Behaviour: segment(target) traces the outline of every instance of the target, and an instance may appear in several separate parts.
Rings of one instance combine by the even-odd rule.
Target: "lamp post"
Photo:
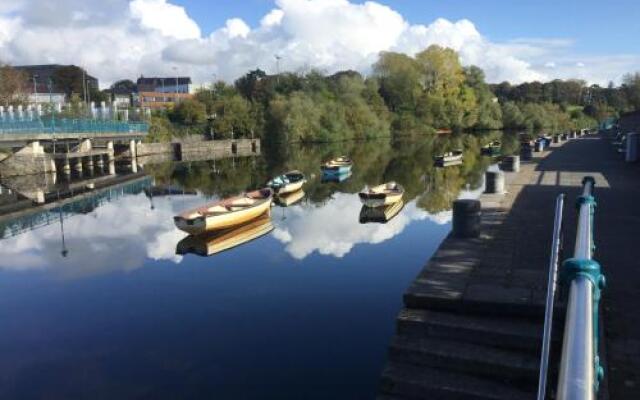
[[[86,72],[83,67],[82,69],[82,73],[83,89],[83,99],[88,109],[89,104],[87,100],[87,85]]]
[[[207,117],[207,119],[209,123],[209,131],[210,139],[213,140],[215,139],[215,134],[213,124],[215,120],[216,116],[216,113],[214,112]]]
[[[91,87],[90,86],[90,79],[86,79],[87,93],[87,103],[90,107],[91,102],[90,91]]]
[[[50,76],[48,80],[49,98],[49,103],[51,115],[51,133],[55,133],[55,128],[54,111],[52,97],[53,82],[51,77]]]
[[[177,67],[173,66],[172,69],[174,71],[175,79],[175,85],[176,83],[175,89],[175,93],[177,93],[179,92],[178,88],[179,80],[177,74]]]
[[[61,231],[61,239],[62,243],[61,252],[62,257],[67,257],[68,253],[68,249],[67,249],[65,241],[63,215],[63,211],[62,206],[59,206],[58,211],[59,209],[59,216]],[[57,194],[58,196],[58,202],[60,202],[60,194],[59,190]]]
[[[36,74],[35,73],[32,77],[33,83],[34,101],[35,104],[37,104],[38,97],[37,92],[37,80],[39,76]]]

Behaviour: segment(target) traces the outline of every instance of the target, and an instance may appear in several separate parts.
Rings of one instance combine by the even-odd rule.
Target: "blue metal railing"
[[[596,203],[593,194],[595,182],[594,177],[585,177],[583,181],[583,192],[577,202],[579,214],[574,256],[563,263],[562,280],[569,288],[569,296],[567,305],[557,398],[561,400],[569,400],[578,399],[593,400],[598,392],[599,384],[604,374],[600,361],[598,349],[599,343],[599,303],[601,292],[605,285],[605,280],[598,262],[592,258],[595,249],[594,240],[594,216]]]
[[[102,134],[125,133],[129,133],[144,134],[148,133],[149,125],[144,122],[136,122],[109,120],[87,119],[78,119],[56,118],[53,119],[44,118],[40,119],[0,119],[0,134],[27,134],[82,133]]]

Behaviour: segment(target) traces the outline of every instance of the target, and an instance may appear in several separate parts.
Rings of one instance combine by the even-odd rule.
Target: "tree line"
[[[595,126],[598,121],[631,110],[640,109],[640,73],[626,75],[621,86],[604,88],[577,80],[534,82],[512,85],[508,83],[487,84],[483,70],[475,66],[463,67],[456,51],[434,45],[413,56],[394,52],[381,52],[368,77],[354,71],[343,71],[330,75],[317,71],[269,75],[259,69],[249,72],[231,84],[220,81],[197,91],[192,98],[181,102],[171,109],[155,111],[151,117],[149,141],[168,141],[178,137],[195,134],[212,134],[217,138],[255,136],[272,143],[295,142],[321,142],[380,137],[432,134],[442,130],[475,132],[496,129],[565,131]],[[11,74],[11,67],[0,67],[0,101],[14,99],[18,78],[4,79]],[[61,71],[58,83],[67,88],[71,99],[79,102],[78,71]],[[124,81],[105,91],[91,94],[93,100],[124,84],[134,85],[129,81]]]
[[[440,130],[469,132],[502,129],[565,131],[595,126],[598,120],[623,111],[620,107],[595,112],[582,96],[577,81],[554,81],[547,84],[535,83],[512,86],[507,83],[492,86],[486,82],[484,72],[476,66],[463,67],[455,51],[434,45],[412,57],[402,53],[382,52],[373,66],[371,76],[366,76],[354,71],[343,71],[329,75],[314,70],[305,74],[287,73],[268,75],[260,69],[251,71],[231,84],[220,82],[197,92],[193,99],[181,102],[174,109],[158,112],[153,116],[150,140],[166,140],[196,131],[214,132],[217,139],[252,135],[273,142],[322,142],[379,137],[433,134]],[[532,92],[540,85],[556,85],[552,97],[536,96]]]

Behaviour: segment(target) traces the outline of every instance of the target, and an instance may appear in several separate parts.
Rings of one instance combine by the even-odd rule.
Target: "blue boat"
[[[353,165],[353,163],[351,159],[345,156],[342,156],[331,160],[322,165],[321,169],[324,175],[340,175],[350,173]]]
[[[336,173],[323,173],[321,180],[322,183],[339,183],[345,181],[351,177],[352,176],[352,172],[350,170],[349,172],[343,173],[342,174]]]

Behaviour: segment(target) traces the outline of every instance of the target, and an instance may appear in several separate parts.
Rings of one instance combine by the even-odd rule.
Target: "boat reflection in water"
[[[305,192],[301,189],[294,192],[289,193],[281,195],[274,196],[274,201],[278,206],[283,207],[287,207],[293,205],[297,203],[305,197]]]
[[[322,175],[321,182],[324,183],[336,182],[339,183],[345,181],[351,177],[353,172],[349,171],[345,173],[334,174],[336,173],[323,173]]]
[[[386,206],[380,207],[368,207],[364,205],[362,206],[359,217],[359,221],[361,224],[370,223],[387,223],[398,215],[404,206],[404,202],[402,200]]]
[[[183,255],[190,253],[205,257],[225,251],[249,242],[263,236],[272,231],[274,227],[271,220],[270,213],[266,212],[257,218],[250,221],[242,225],[197,236],[191,235],[181,240],[177,245],[176,250],[176,254]]]

